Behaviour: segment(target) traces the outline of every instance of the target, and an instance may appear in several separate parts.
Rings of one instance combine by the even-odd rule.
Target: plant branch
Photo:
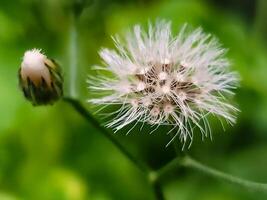
[[[213,177],[233,183],[252,190],[267,192],[267,184],[246,180],[232,175],[218,170],[203,164],[187,155],[178,157],[174,159],[166,165],[156,172],[151,172],[149,168],[142,162],[136,158],[123,146],[118,142],[108,130],[101,126],[99,122],[89,113],[79,101],[74,99],[65,97],[64,101],[68,103],[83,117],[91,124],[97,129],[108,139],[133,163],[143,172],[149,176],[149,180],[151,184],[155,194],[157,200],[164,200],[164,198],[160,183],[160,179],[165,176],[165,174],[175,170],[179,167],[183,167],[190,168],[197,170]]]
[[[77,68],[78,63],[77,62],[78,50],[77,31],[77,20],[78,16],[74,13],[72,13],[70,17],[71,17],[70,21],[69,40],[69,58],[70,66],[70,80],[69,85],[70,83],[69,89],[70,87],[69,95],[72,97],[76,97],[77,95],[76,81],[77,77],[77,72],[78,66]]]
[[[218,170],[201,163],[187,155],[183,156],[185,157],[180,158],[178,157],[169,163],[158,171],[159,178],[164,177],[165,174],[170,172],[171,171],[177,170],[178,167],[182,167],[191,168],[199,171],[218,179],[224,180],[241,186],[245,188],[257,191],[267,192],[267,184],[263,183],[260,183],[240,178],[224,172]]]
[[[151,171],[148,175],[149,182],[151,183],[152,188],[154,192],[154,194],[156,198],[156,200],[163,200],[165,199],[164,196],[162,189],[161,184],[158,178],[158,173],[153,171]]]
[[[120,144],[110,132],[102,126],[100,124],[87,110],[79,101],[71,98],[66,97],[65,96],[64,101],[68,103],[84,118],[109,140],[118,148],[121,152],[122,153],[143,172],[148,173],[149,170],[147,166],[142,162],[133,156],[124,146]]]
[[[234,183],[246,188],[259,191],[267,192],[267,184],[261,183],[256,182],[243,179],[224,172],[222,172],[218,170],[205,165],[199,162],[188,156],[187,156],[183,158],[182,164],[183,166],[195,169],[213,177],[224,180],[229,182]]]
[[[161,179],[167,174],[167,173],[172,172],[182,167],[181,163],[182,157],[179,156],[179,157],[174,158],[174,159],[165,165],[157,171],[158,177],[156,178]]]
[[[164,200],[165,199],[164,196],[160,183],[157,181],[153,183],[152,182],[152,186],[156,199],[159,200]]]
[[[157,200],[164,200],[164,197],[160,183],[158,180],[158,175],[157,173],[152,171],[142,162],[136,158],[123,146],[119,143],[109,131],[100,125],[100,124],[86,109],[79,101],[72,98],[65,97],[63,100],[68,103],[84,118],[97,129],[101,133],[117,147],[121,152],[124,155],[139,169],[148,176],[149,181],[154,192],[154,194]]]

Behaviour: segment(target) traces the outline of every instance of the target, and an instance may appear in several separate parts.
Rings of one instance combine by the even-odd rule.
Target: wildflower
[[[37,49],[33,49],[25,52],[21,66],[19,70],[19,85],[22,90],[24,95],[28,100],[32,102],[33,105],[40,105],[53,104],[57,100],[63,95],[63,90],[62,88],[63,80],[59,66],[55,62],[54,60],[49,59]]]
[[[116,131],[135,121],[140,122],[146,122],[157,127],[160,125],[172,125],[177,131],[174,137],[179,136],[180,140],[185,143],[189,139],[193,140],[193,129],[198,127],[204,136],[208,136],[210,132],[210,127],[206,117],[209,113],[224,119],[232,125],[235,121],[236,108],[227,102],[226,94],[235,94],[231,91],[236,87],[238,81],[237,74],[229,71],[229,61],[224,57],[225,51],[214,37],[209,34],[206,34],[199,28],[189,33],[185,24],[176,37],[171,34],[171,22],[160,21],[154,26],[149,24],[148,32],[144,31],[138,24],[126,36],[126,41],[122,40],[118,37],[114,38],[117,51],[106,49],[100,50],[100,55],[107,67],[98,67],[97,69],[108,70],[113,76],[107,76],[107,74],[92,79],[90,88],[99,92],[104,90],[106,95],[96,99],[88,100],[92,103],[100,105],[108,105],[117,104],[121,105],[120,109],[116,111],[117,115],[114,119],[107,124],[107,127],[113,127]]]

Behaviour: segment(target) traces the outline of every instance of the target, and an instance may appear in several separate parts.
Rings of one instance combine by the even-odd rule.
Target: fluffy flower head
[[[115,112],[116,117],[106,125],[118,130],[133,122],[147,122],[153,126],[166,125],[173,125],[173,130],[177,131],[175,136],[179,136],[184,143],[189,139],[193,139],[193,130],[195,127],[199,128],[203,135],[207,136],[210,130],[206,115],[212,114],[224,119],[231,124],[235,122],[235,115],[236,108],[227,102],[225,94],[233,94],[232,89],[234,89],[237,83],[237,77],[235,73],[229,71],[229,62],[224,56],[225,52],[216,39],[209,34],[205,34],[200,27],[192,32],[187,31],[186,25],[184,25],[176,36],[173,36],[171,32],[171,23],[163,21],[159,21],[154,26],[150,24],[146,32],[137,24],[132,31],[127,34],[125,40],[121,40],[118,36],[114,39],[117,50],[102,49],[99,54],[103,60],[106,67],[97,67],[98,70],[108,70],[113,76],[100,75],[100,76],[91,80],[91,88],[97,91],[104,91],[105,95],[99,98],[90,100],[94,104],[106,105],[115,104],[121,105],[120,109]]]

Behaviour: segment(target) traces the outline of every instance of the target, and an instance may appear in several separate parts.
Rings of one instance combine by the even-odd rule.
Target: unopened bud
[[[63,79],[59,65],[53,60],[49,59],[37,49],[33,49],[25,52],[21,66],[19,70],[19,85],[23,92],[25,97],[30,101],[31,101],[34,106],[52,104],[63,96]]]

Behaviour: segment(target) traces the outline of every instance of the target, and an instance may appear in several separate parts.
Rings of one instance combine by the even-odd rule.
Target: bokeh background
[[[33,48],[41,48],[48,56],[56,59],[62,66],[66,80],[65,93],[68,94],[69,80],[69,47],[71,24],[71,14],[74,0],[0,0],[0,7],[0,200],[77,200],[142,199],[147,200],[155,198],[146,177],[101,134],[89,124],[66,103],[61,101],[52,106],[42,107],[33,107],[30,103],[25,101],[18,87],[17,72],[25,50]],[[217,36],[226,48],[230,48],[227,57],[233,62],[233,69],[239,72],[242,80],[233,102],[240,108],[237,124],[233,127],[226,126],[224,131],[216,120],[210,119],[213,130],[213,142],[208,138],[202,143],[200,135],[196,133],[194,143],[188,151],[191,155],[205,163],[227,172],[256,181],[267,182],[267,37],[267,0],[262,0],[136,0],[88,0],[76,24],[78,37],[78,71],[76,92],[80,101],[90,110],[95,110],[85,102],[90,96],[87,90],[86,78],[88,74],[92,74],[91,65],[101,64],[97,51],[103,46],[114,48],[110,35],[122,34],[136,23],[145,24],[158,18],[172,20],[174,33],[185,21],[193,27],[201,26],[206,32],[210,32]],[[266,195],[217,180],[192,170],[178,170],[164,180],[163,191],[168,200],[244,200],[267,199]],[[138,129],[126,136],[124,130],[115,135],[132,153],[155,169],[161,167],[175,156],[172,147],[164,148],[169,139],[161,128],[150,136],[145,128],[142,132]]]

